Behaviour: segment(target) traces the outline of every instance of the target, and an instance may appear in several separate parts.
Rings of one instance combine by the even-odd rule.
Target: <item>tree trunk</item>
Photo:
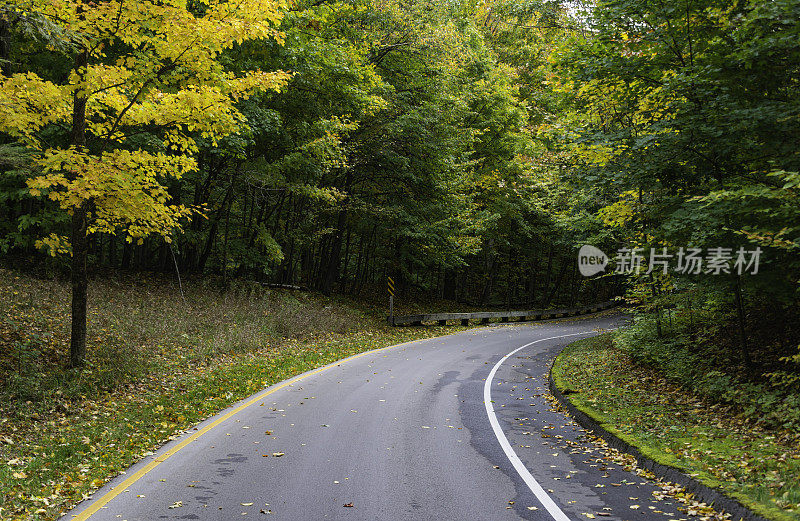
[[[555,284],[548,295],[542,307],[547,308],[551,303],[557,294],[562,282],[565,273],[568,267],[567,263],[562,261]]]
[[[513,268],[514,266],[515,253],[513,247],[509,249],[508,260],[508,266],[506,278],[506,309],[510,309],[511,307],[513,288],[514,290],[514,278],[515,272]]]
[[[349,201],[346,200],[341,203],[342,205],[338,213],[336,229],[327,261],[324,265],[323,279],[321,289],[322,293],[328,295],[332,291],[333,285],[338,279],[341,260],[342,246],[344,229],[347,224]],[[349,193],[352,180],[352,174],[348,171],[345,176],[343,190],[345,194]]]
[[[342,270],[340,275],[341,285],[341,290],[343,293],[346,286],[348,277],[348,270],[350,262],[350,258],[351,250],[350,246],[351,244],[351,228],[348,224],[347,229],[345,244],[344,258],[342,266]]]
[[[209,258],[213,250],[213,247],[216,240],[218,228],[229,199],[233,193],[234,183],[232,179],[230,184],[227,190],[218,210],[215,212],[212,224],[205,242],[203,250],[198,259],[196,268],[198,272],[202,273]]]
[[[110,235],[108,237],[108,265],[113,268],[117,268],[117,240],[116,236]]]
[[[442,294],[444,300],[456,301],[457,284],[458,272],[453,268],[448,268],[444,270],[443,279],[443,290]]]
[[[82,366],[85,362],[86,349],[87,293],[87,261],[88,243],[86,233],[86,222],[87,214],[85,202],[81,207],[75,210],[72,217],[72,252],[71,275],[72,288],[71,331],[70,357],[69,366],[73,368]]]
[[[752,371],[753,367],[753,362],[750,353],[746,331],[744,307],[741,284],[741,277],[737,274],[735,281],[735,285],[734,289],[735,295],[735,300],[737,311],[740,340],[741,353],[745,365],[748,370]]]
[[[124,271],[130,269],[133,255],[133,245],[125,240],[123,242],[123,251],[121,263],[121,269]]]
[[[72,252],[71,275],[72,288],[71,335],[69,367],[75,368],[84,365],[86,353],[87,284],[87,260],[88,254],[87,225],[88,201],[84,201],[81,205],[73,210],[71,233]],[[79,89],[74,96],[71,136],[71,143],[78,149],[84,148],[86,143],[85,133],[86,123],[86,97]],[[82,78],[88,61],[88,54],[86,50],[78,54],[75,61],[75,69]]]
[[[9,76],[13,73],[10,61],[11,41],[11,34],[9,28],[9,23],[7,20],[0,18],[0,75]]]
[[[536,298],[538,294],[537,291],[538,259],[534,251],[534,253],[530,268],[530,274],[528,279],[529,283],[527,290],[528,297],[527,300],[526,305],[531,306],[535,306]]]
[[[324,277],[321,290],[323,294],[327,295],[331,293],[334,284],[337,280],[339,275],[339,267],[341,260],[341,254],[343,238],[343,229],[345,228],[347,220],[347,210],[344,208],[339,211],[337,219],[337,226],[327,261],[327,266],[324,272]]]
[[[552,244],[548,252],[546,272],[544,284],[542,290],[542,299],[540,305],[540,307],[544,308],[549,304],[549,300],[547,296],[549,291],[552,280],[553,255],[554,253]]]

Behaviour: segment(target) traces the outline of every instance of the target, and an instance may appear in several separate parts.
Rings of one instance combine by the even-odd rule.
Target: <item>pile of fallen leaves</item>
[[[643,449],[662,463],[674,466],[714,487],[720,488],[766,517],[788,521],[800,519],[800,433],[783,430],[767,430],[745,419],[729,406],[704,401],[671,382],[652,369],[635,365],[625,354],[614,347],[610,335],[579,341],[569,347],[557,358],[553,373],[559,387],[570,391],[569,398],[573,403],[624,437],[626,441]]]

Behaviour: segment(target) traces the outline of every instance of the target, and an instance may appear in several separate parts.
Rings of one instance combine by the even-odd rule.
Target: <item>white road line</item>
[[[537,340],[524,345],[510,352],[497,362],[488,375],[484,387],[484,402],[488,417],[494,433],[506,455],[525,483],[556,521],[570,521],[566,515],[545,491],[527,469],[511,446],[500,425],[494,410],[491,398],[491,391],[492,381],[496,372],[503,362],[516,353],[525,348],[537,343],[549,340],[597,333],[594,331],[584,332],[550,337]]]

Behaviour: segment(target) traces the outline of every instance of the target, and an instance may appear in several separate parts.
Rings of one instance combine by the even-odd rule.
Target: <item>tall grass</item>
[[[56,390],[69,397],[101,392],[142,379],[158,378],[230,354],[278,348],[284,339],[346,333],[368,319],[361,311],[315,294],[266,289],[257,283],[235,282],[224,290],[213,280],[188,280],[184,297],[171,279],[148,275],[93,280],[90,284],[87,335],[87,367],[78,371],[67,371],[65,367],[69,347],[70,299],[69,283],[57,280],[43,280],[6,270],[0,270],[0,394],[5,402],[38,401]]]

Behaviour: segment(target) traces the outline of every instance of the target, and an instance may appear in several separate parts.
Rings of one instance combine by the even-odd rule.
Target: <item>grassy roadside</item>
[[[552,374],[557,388],[570,391],[568,397],[576,407],[599,421],[605,428],[660,463],[673,466],[738,500],[762,516],[779,521],[797,521],[800,517],[800,437],[797,432],[766,430],[744,420],[730,407],[704,402],[650,369],[634,365],[627,356],[613,345],[613,334],[608,334],[576,342],[567,347],[556,359]]]
[[[188,283],[184,300],[172,283],[147,277],[134,280],[107,280],[93,283],[90,291],[89,364],[80,372],[62,369],[68,338],[68,287],[61,282],[40,280],[0,269],[0,402],[0,520],[51,520],[177,433],[227,406],[274,383],[353,354],[406,341],[455,332],[462,328],[391,328],[382,323],[380,311],[371,312],[354,303],[310,294],[266,290],[256,285],[241,284],[222,293],[204,283]]]

